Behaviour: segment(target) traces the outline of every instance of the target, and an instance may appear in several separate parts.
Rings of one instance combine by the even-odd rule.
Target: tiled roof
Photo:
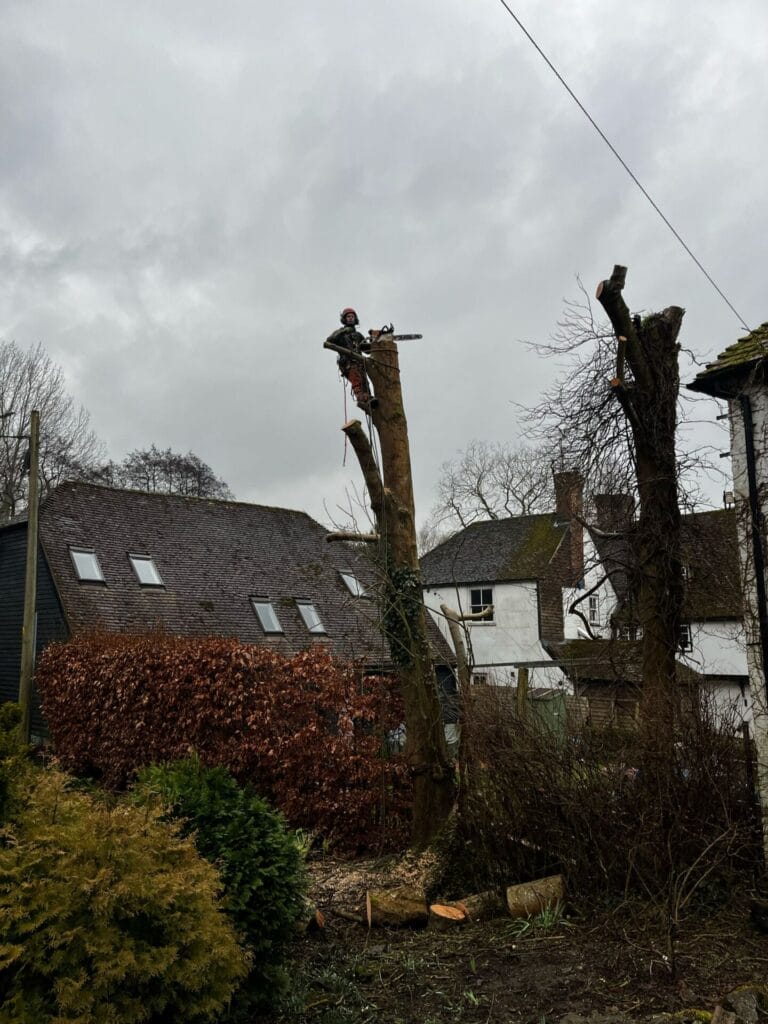
[[[351,596],[338,572],[351,571],[370,592],[375,586],[374,571],[368,559],[351,544],[325,542],[326,529],[303,512],[265,506],[114,489],[72,482],[54,490],[41,505],[40,536],[71,631],[98,629],[121,632],[162,631],[177,634],[235,636],[243,641],[271,645],[282,651],[295,651],[316,643],[328,643],[337,657],[359,660],[370,666],[390,664],[389,654],[378,627],[376,602]],[[69,546],[95,549],[106,583],[80,582],[74,572]],[[141,587],[129,562],[129,554],[151,555],[165,586]],[[264,634],[248,598],[261,597],[271,600],[285,634]],[[296,599],[313,602],[328,635],[310,634],[299,614]],[[451,657],[436,627],[432,639],[439,656]]]
[[[741,618],[743,609],[739,569],[736,512],[732,508],[689,514],[682,517],[681,528],[682,561],[689,577],[684,581],[685,593],[682,617],[687,620],[703,620]]]
[[[745,374],[768,356],[768,321],[725,349],[720,355],[695,377],[689,388],[693,390],[724,397],[734,392],[733,381],[743,379]]]
[[[537,579],[544,573],[568,530],[567,523],[557,523],[555,513],[547,513],[474,523],[441,544],[421,559],[423,582],[428,586]]]
[[[730,508],[686,514],[681,517],[681,560],[687,577],[684,581],[683,621],[701,621],[723,619],[739,619],[742,615],[742,595],[740,582],[735,511]],[[593,538],[603,565],[607,569],[619,603],[624,606],[617,614],[621,622],[635,619],[631,609],[631,535],[619,537],[602,537],[594,533]]]
[[[563,671],[574,681],[623,682],[638,685],[642,682],[642,641],[595,640],[579,639],[547,644],[547,649]],[[703,677],[678,660],[676,668],[678,683],[701,681]]]

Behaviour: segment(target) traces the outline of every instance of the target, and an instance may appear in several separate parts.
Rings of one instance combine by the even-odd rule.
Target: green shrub
[[[286,943],[295,932],[295,924],[303,909],[305,882],[302,857],[296,841],[280,817],[249,787],[241,787],[225,768],[205,768],[196,757],[162,766],[151,766],[140,773],[134,795],[142,803],[157,797],[168,806],[173,815],[182,819],[184,833],[193,835],[199,853],[218,867],[224,888],[224,905],[253,955],[253,966],[247,988],[250,1001],[269,1001],[275,993],[277,972]]]
[[[12,815],[18,805],[19,783],[30,772],[30,765],[27,756],[27,747],[23,744],[20,732],[21,709],[18,704],[7,702],[0,705],[0,824],[5,823]]]
[[[37,772],[25,807],[0,845],[0,1023],[11,1024],[131,1024],[142,1021],[209,1021],[221,1011],[248,967],[248,959],[216,898],[221,884],[215,870],[198,855],[191,840],[179,837],[177,827],[159,819],[158,811],[121,804],[111,807],[68,788],[66,777],[55,771]]]

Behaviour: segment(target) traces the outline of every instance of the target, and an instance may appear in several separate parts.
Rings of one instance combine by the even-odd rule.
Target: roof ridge
[[[174,499],[184,502],[207,502],[229,507],[236,506],[241,506],[246,508],[289,513],[305,517],[319,526],[324,526],[303,510],[245,501],[236,499],[229,499],[192,495],[184,495],[173,492],[154,491],[142,490],[138,488],[129,488],[119,487],[87,481],[67,480],[53,488],[43,499],[48,500],[58,492],[66,489],[75,490],[87,488],[119,494],[130,494],[159,499]]]

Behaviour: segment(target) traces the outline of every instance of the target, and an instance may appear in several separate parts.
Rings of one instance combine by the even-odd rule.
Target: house
[[[524,664],[529,668],[531,684],[544,688],[566,684],[566,676],[549,654],[545,644],[564,638],[563,589],[584,585],[584,530],[577,516],[581,507],[581,478],[576,472],[555,473],[556,510],[550,513],[510,517],[506,519],[475,522],[425,555],[421,561],[425,603],[447,638],[449,634],[439,608],[443,603],[465,614],[493,606],[488,619],[467,623],[474,666],[474,681],[515,685],[517,669]]]
[[[326,529],[303,512],[245,503],[123,490],[81,483],[66,483],[49,494],[40,508],[36,648],[39,653],[49,642],[89,631],[132,633],[159,631],[172,634],[228,636],[290,654],[315,644],[327,646],[338,659],[357,661],[370,673],[392,670],[390,654],[379,627],[375,594],[376,580],[371,562],[352,544],[326,542]],[[0,578],[4,594],[0,606],[0,699],[17,699],[27,524],[23,519],[0,528]],[[452,692],[451,653],[436,628],[432,638],[439,680],[446,692]],[[38,733],[42,724],[38,711],[32,725]]]
[[[425,602],[448,637],[439,609],[442,602],[467,613],[493,604],[492,618],[467,624],[476,681],[515,685],[518,667],[527,666],[532,687],[561,686],[589,699],[599,720],[636,715],[641,677],[641,633],[633,612],[630,535],[635,514],[630,495],[596,494],[588,520],[582,516],[582,482],[578,473],[556,473],[555,478],[556,512],[474,523],[421,559]],[[750,719],[745,640],[738,569],[736,522],[734,511],[725,509],[684,515],[681,526],[685,596],[678,657],[679,678],[708,694],[721,718]]]
[[[751,719],[742,597],[739,576],[736,517],[732,508],[686,514],[681,517],[681,549],[684,595],[679,637],[678,678],[696,683],[721,721],[745,722]],[[639,697],[641,632],[633,607],[629,537],[632,522],[631,503],[625,496],[600,495],[596,497],[595,527],[585,530],[586,593],[602,580],[589,601],[588,618],[592,638],[585,638],[572,614],[566,612],[579,592],[565,591],[566,610],[564,643],[547,645],[550,652],[569,673],[578,694],[611,701],[617,715],[633,714]]]
[[[727,402],[730,429],[734,511],[738,536],[739,563],[744,601],[744,622],[752,712],[759,770],[764,775],[768,754],[768,583],[765,523],[768,512],[768,461],[766,457],[768,434],[768,323],[764,323],[728,347],[688,385],[690,390],[712,396]],[[762,788],[767,788],[763,777]]]

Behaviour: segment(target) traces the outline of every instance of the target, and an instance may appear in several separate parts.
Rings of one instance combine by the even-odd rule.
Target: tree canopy
[[[40,344],[29,350],[23,350],[14,341],[0,343],[0,518],[9,518],[23,510],[27,502],[29,433],[30,413],[36,409],[40,414],[40,450],[39,459],[41,496],[66,479],[88,478],[104,460],[104,446],[91,428],[89,413],[68,394],[61,368],[55,364]]]
[[[147,449],[137,449],[131,452],[118,464],[111,462],[102,467],[92,478],[117,486],[153,492],[161,492],[193,497],[232,499],[233,495],[225,481],[217,476],[209,465],[190,450],[185,454],[173,451],[170,447],[162,450],[153,444]]]

